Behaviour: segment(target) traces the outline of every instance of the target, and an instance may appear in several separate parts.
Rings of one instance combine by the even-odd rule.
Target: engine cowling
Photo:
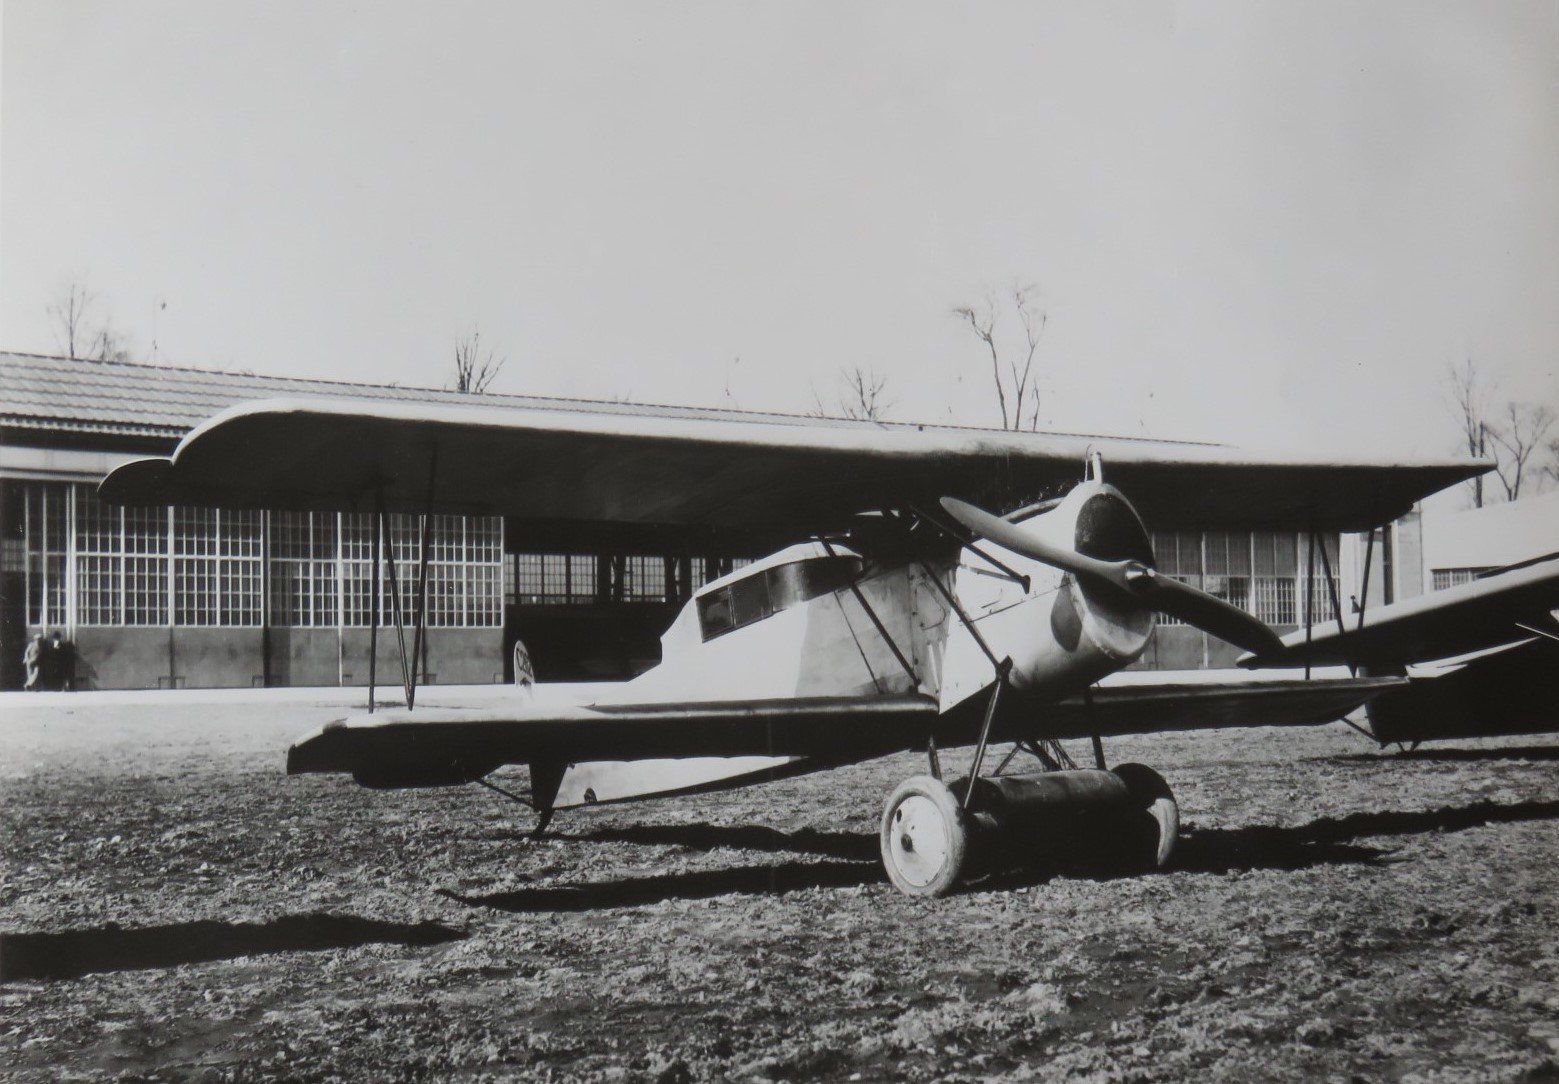
[[[1011,680],[1015,688],[1038,693],[1061,687],[1077,688],[1133,663],[1146,647],[1153,628],[1155,614],[1133,597],[1106,584],[1082,581],[1065,573],[1053,593],[1038,592],[1035,602],[1048,602],[1044,615],[1034,614],[1045,626],[1036,634],[1032,627],[1014,638],[1009,650],[1014,662]],[[1151,539],[1135,509],[1117,489],[1103,482],[1087,481],[1076,486],[1055,508],[1024,522],[1022,526],[1054,543],[1103,560],[1131,559],[1153,564]],[[1056,582],[1057,572],[1036,563],[1031,566],[1038,582]]]

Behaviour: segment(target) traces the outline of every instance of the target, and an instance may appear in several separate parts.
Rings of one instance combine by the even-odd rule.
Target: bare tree
[[[1489,400],[1493,385],[1470,355],[1461,364],[1449,363],[1443,377],[1443,387],[1448,409],[1460,429],[1459,441],[1469,457],[1480,458],[1487,456]],[[1481,475],[1468,483],[1472,489],[1475,508],[1485,504],[1484,481]]]
[[[1037,429],[1039,406],[1038,375],[1034,370],[1035,355],[1049,315],[1036,307],[1037,287],[1015,283],[1003,298],[989,293],[980,304],[954,307],[953,315],[968,324],[972,332],[983,342],[990,357],[993,383],[1003,429]],[[1009,304],[1021,341],[1015,340],[1004,349],[999,343],[1004,303]]]
[[[456,391],[480,394],[484,392],[506,364],[507,357],[498,357],[492,349],[483,350],[479,331],[473,331],[457,342],[454,351]]]
[[[107,317],[98,319],[99,298],[81,276],[73,276],[57,291],[55,299],[47,307],[47,313],[54,323],[57,346],[67,358],[122,361],[129,357],[128,342]]]
[[[1519,500],[1524,482],[1534,463],[1533,455],[1543,451],[1556,421],[1555,413],[1547,405],[1513,402],[1508,403],[1506,412],[1499,424],[1488,428],[1488,434],[1497,446],[1496,471],[1508,500]]]
[[[830,411],[814,390],[815,409],[811,414],[818,417],[841,417],[857,420],[882,421],[895,402],[886,395],[887,379],[874,369],[857,364],[840,370],[838,377],[837,411]]]
[[[1549,405],[1517,401],[1508,402],[1503,413],[1496,416],[1491,403],[1498,381],[1486,375],[1471,357],[1447,367],[1443,380],[1447,408],[1458,427],[1458,445],[1474,458],[1492,458],[1496,477],[1507,500],[1517,500],[1523,492],[1559,480],[1559,415]],[[1482,476],[1470,481],[1475,507],[1482,507],[1487,499]]]

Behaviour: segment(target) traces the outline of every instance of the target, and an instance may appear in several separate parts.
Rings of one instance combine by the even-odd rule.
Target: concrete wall
[[[264,663],[260,630],[245,628],[173,628],[172,633],[172,661],[176,687],[199,688],[251,687],[263,684]]]
[[[424,651],[428,684],[450,685],[500,683],[504,681],[503,630],[495,628],[469,629],[441,628],[427,630]],[[347,629],[343,646],[344,684],[363,686],[367,685],[370,634],[368,629]],[[393,629],[381,627],[378,640],[376,681],[382,686],[393,686],[401,683],[401,664],[398,643]],[[408,628],[406,638],[408,654],[413,649],[413,632]]]
[[[339,684],[338,669],[338,635],[334,628],[273,628],[269,630],[270,646],[270,684],[278,686],[322,686]]]
[[[266,638],[260,628],[151,628],[80,627],[74,639],[77,689],[187,688],[249,687],[263,685],[266,673]],[[269,631],[269,685],[278,686],[367,685],[369,630],[349,628],[340,642],[335,629],[274,628]],[[427,629],[424,651],[429,684],[481,684],[504,680],[503,634],[501,629]],[[377,680],[386,688],[400,685],[401,666],[394,629],[380,629]],[[407,630],[407,649],[411,651],[412,633]]]
[[[78,689],[169,688],[171,675],[170,630],[165,627],[138,628],[116,628],[82,627],[75,634],[75,682]]]

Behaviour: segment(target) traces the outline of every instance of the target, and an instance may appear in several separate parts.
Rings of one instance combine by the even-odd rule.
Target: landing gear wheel
[[[1146,765],[1128,762],[1111,769],[1126,785],[1133,799],[1157,825],[1156,846],[1149,858],[1153,868],[1165,868],[1176,846],[1179,827],[1178,805],[1168,784],[1161,775]]]
[[[882,819],[880,841],[883,862],[891,882],[906,895],[932,897],[945,895],[957,885],[965,866],[969,848],[969,833],[964,813],[952,791],[940,780],[921,774],[901,783],[887,801]]]

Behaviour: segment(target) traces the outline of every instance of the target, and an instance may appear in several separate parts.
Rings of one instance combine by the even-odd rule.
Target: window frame
[[[696,595],[694,599],[702,641],[708,642],[824,595],[843,590],[859,579],[864,569],[864,561],[859,556],[839,554],[810,556],[769,566],[710,591]],[[763,604],[755,613],[741,620],[737,619],[737,589],[746,585],[754,586],[754,598],[758,583],[762,584]],[[845,576],[816,576],[811,574],[824,569],[849,567]],[[711,620],[711,613],[723,605],[726,615],[718,621]]]

